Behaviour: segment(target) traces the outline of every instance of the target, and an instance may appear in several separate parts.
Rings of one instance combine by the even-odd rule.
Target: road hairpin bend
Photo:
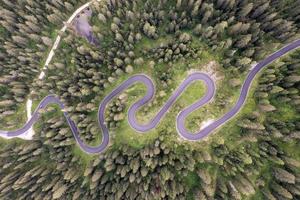
[[[261,69],[291,51],[300,47],[300,40],[296,40],[272,54],[257,64],[248,74],[242,86],[239,97],[235,105],[226,114],[198,132],[196,133],[191,133],[186,130],[184,123],[186,117],[192,112],[209,102],[214,96],[216,88],[213,80],[206,73],[197,72],[189,75],[172,94],[164,105],[152,120],[146,124],[139,124],[136,119],[136,113],[138,109],[149,102],[155,94],[155,88],[153,82],[148,76],[141,74],[132,76],[117,87],[103,99],[99,106],[98,115],[98,122],[103,134],[101,145],[95,146],[90,146],[84,143],[80,138],[77,126],[70,118],[67,112],[64,111],[64,104],[59,99],[59,98],[53,95],[46,96],[40,103],[32,115],[32,118],[20,129],[12,131],[6,131],[0,130],[0,135],[4,136],[15,137],[25,133],[27,131],[36,123],[40,116],[39,110],[43,109],[50,104],[56,104],[61,108],[74,137],[77,143],[84,152],[89,153],[101,153],[106,149],[109,143],[109,131],[105,124],[105,109],[108,103],[115,97],[132,85],[138,82],[143,83],[147,88],[147,92],[145,96],[137,101],[129,108],[128,115],[128,121],[131,127],[141,133],[145,133],[150,130],[156,127],[163,116],[173,104],[184,90],[193,82],[199,80],[203,81],[207,88],[206,93],[200,100],[184,109],[178,114],[176,121],[176,127],[179,135],[187,140],[194,141],[200,140],[208,135],[235,116],[243,106],[247,97],[252,81]]]

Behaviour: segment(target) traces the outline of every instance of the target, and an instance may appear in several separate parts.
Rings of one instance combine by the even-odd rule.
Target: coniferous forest
[[[60,30],[74,11],[87,2],[86,0],[14,0],[0,0],[0,130],[14,130],[22,127],[26,122],[26,100],[33,99],[33,110],[47,94],[56,94],[65,105],[65,109],[79,128],[80,137],[87,144],[95,146],[103,141],[97,118],[98,107],[102,99],[117,86],[134,74],[146,74],[153,79],[156,87],[155,98],[137,112],[137,119],[141,122],[147,122],[159,111],[173,92],[191,71],[204,71],[212,76],[216,85],[216,94],[212,102],[193,112],[185,122],[187,129],[196,133],[206,121],[218,119],[231,109],[237,100],[245,77],[254,65],[279,49],[300,37],[300,0],[111,0],[93,1],[89,7],[92,13],[88,19],[93,35],[92,40],[81,35],[70,24],[65,32]],[[176,116],[179,112],[199,99],[206,93],[202,82],[196,82],[190,85],[166,114],[156,128],[142,135],[130,127],[127,120],[127,109],[147,92],[143,84],[135,84],[112,101],[106,108],[105,119],[110,132],[110,145],[102,154],[87,154],[78,147],[60,108],[54,104],[40,111],[41,117],[34,126],[33,140],[13,139],[0,139],[0,200],[100,200],[136,200],[176,199],[201,200],[300,200],[300,50],[294,50],[263,69],[256,77],[241,111],[231,120],[202,140],[195,142],[187,141],[179,137],[175,125]],[[57,35],[62,38],[53,58],[46,70],[44,79],[38,78]]]

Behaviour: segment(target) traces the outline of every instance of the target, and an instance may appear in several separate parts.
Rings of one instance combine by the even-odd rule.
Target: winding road
[[[91,0],[78,8],[78,9],[75,10],[69,18],[64,24],[63,26],[58,32],[62,33],[60,34],[58,34],[48,55],[41,71],[38,77],[40,80],[44,78],[45,76],[45,70],[47,69],[55,54],[56,49],[57,49],[62,38],[61,34],[64,33],[74,20],[81,12],[89,7],[92,3],[97,1],[99,2],[102,0]],[[26,104],[26,109],[28,122],[31,119],[32,115],[31,111],[32,105],[32,99],[30,98],[28,98]],[[18,136],[19,137],[23,139],[32,139],[33,134],[34,136],[34,132],[33,128],[30,128],[28,131],[23,133]],[[8,139],[12,139],[9,137],[4,137],[4,138]],[[32,92],[29,94],[32,94],[33,90]]]
[[[136,117],[136,113],[139,108],[151,101],[155,93],[155,87],[152,81],[148,76],[141,74],[132,76],[117,87],[103,99],[99,106],[98,115],[98,122],[103,134],[102,143],[97,146],[90,146],[84,143],[80,138],[77,126],[70,118],[67,112],[62,111],[77,143],[84,152],[92,154],[103,152],[107,147],[109,143],[109,131],[105,124],[105,111],[106,107],[111,100],[132,85],[138,82],[145,84],[147,91],[146,95],[131,106],[128,111],[128,121],[131,127],[141,133],[145,133],[157,126],[161,119],[177,99],[192,82],[200,80],[204,82],[207,88],[206,93],[200,100],[181,111],[178,115],[176,121],[176,127],[179,135],[183,138],[192,141],[196,141],[205,137],[234,117],[241,109],[246,100],[252,82],[260,70],[277,59],[283,56],[289,52],[300,47],[300,39],[289,44],[266,58],[257,64],[248,74],[242,86],[238,100],[231,110],[230,110],[223,116],[198,132],[196,133],[190,133],[185,127],[184,123],[187,116],[192,112],[209,102],[214,96],[216,89],[214,82],[209,75],[200,72],[196,72],[188,76],[173,93],[166,103],[149,123],[145,124],[138,124]],[[58,104],[63,111],[64,109],[64,104],[55,95],[49,95],[42,100],[32,115],[31,119],[20,129],[13,131],[6,131],[0,130],[0,136],[15,137],[22,134],[30,129],[36,123],[40,116],[39,110],[43,109],[50,104]]]

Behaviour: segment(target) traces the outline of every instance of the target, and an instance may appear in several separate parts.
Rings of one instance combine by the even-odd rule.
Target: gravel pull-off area
[[[92,11],[88,6],[86,9],[80,12],[81,13],[77,15],[72,24],[73,30],[74,28],[75,33],[87,39],[91,44],[98,45],[98,41],[97,40],[94,36],[92,31],[92,27],[89,23],[89,19],[90,19],[92,15]]]
[[[300,47],[300,39],[291,43],[267,57],[256,65],[248,74],[242,86],[239,97],[236,103],[225,115],[218,119],[204,125],[207,125],[196,133],[190,133],[185,127],[185,120],[188,115],[210,101],[215,96],[215,84],[213,79],[205,73],[197,72],[189,75],[172,94],[165,104],[151,121],[146,124],[139,124],[136,119],[136,113],[139,108],[151,101],[155,93],[155,88],[151,79],[145,75],[135,75],[126,80],[103,99],[99,106],[98,113],[98,121],[103,135],[101,144],[97,146],[90,146],[84,143],[80,138],[77,126],[70,118],[67,112],[63,112],[74,137],[81,149],[87,153],[101,153],[107,148],[110,139],[109,135],[109,131],[105,123],[105,111],[106,107],[110,101],[132,85],[138,82],[145,84],[147,91],[146,95],[131,106],[128,111],[128,121],[131,127],[140,133],[144,133],[156,127],[164,115],[187,87],[193,82],[197,80],[201,80],[205,82],[207,88],[207,92],[200,100],[184,109],[178,114],[176,121],[176,127],[179,135],[185,139],[192,141],[197,141],[207,136],[234,117],[241,109],[245,102],[252,83],[256,75],[265,67],[277,59],[290,52]],[[64,104],[56,97],[51,95],[44,98],[40,103],[36,110],[33,114],[31,119],[20,129],[13,131],[4,131],[0,130],[0,136],[16,137],[23,134],[30,129],[39,118],[40,117],[39,110],[44,108],[49,104],[57,104],[64,111]]]

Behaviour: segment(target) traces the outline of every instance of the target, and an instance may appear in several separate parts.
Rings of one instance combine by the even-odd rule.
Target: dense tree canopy
[[[35,106],[47,93],[56,94],[64,103],[73,120],[78,126],[81,138],[86,142],[93,145],[101,143],[101,132],[98,126],[97,117],[98,106],[104,96],[120,83],[134,73],[147,73],[155,80],[157,92],[151,103],[140,110],[137,116],[141,122],[151,119],[189,71],[202,70],[213,75],[216,80],[217,94],[212,104],[195,112],[186,122],[188,129],[199,130],[201,122],[209,118],[218,118],[231,108],[236,99],[245,76],[256,63],[289,42],[299,37],[300,19],[300,0],[285,1],[273,0],[129,0],[111,0],[95,1],[91,6],[93,13],[89,22],[100,45],[91,44],[84,38],[75,33],[70,26],[65,34],[58,31],[75,10],[87,1],[81,0],[55,1],[19,0],[0,0],[0,130],[9,130],[20,128],[25,121],[24,102],[29,98],[33,99]],[[0,199],[139,199],[300,199],[300,154],[299,150],[300,134],[300,50],[296,51],[267,67],[255,81],[244,108],[238,116],[207,139],[195,143],[184,141],[177,136],[174,120],[179,111],[200,98],[198,90],[187,90],[188,98],[183,96],[166,115],[164,121],[148,136],[141,136],[128,127],[126,113],[130,105],[144,94],[145,90],[142,86],[133,86],[113,100],[106,109],[106,123],[113,137],[109,147],[102,155],[86,155],[79,149],[61,112],[57,107],[51,106],[42,111],[42,118],[34,128],[36,132],[32,141],[0,140]],[[59,34],[63,39],[46,71],[45,79],[37,79],[50,49]]]

